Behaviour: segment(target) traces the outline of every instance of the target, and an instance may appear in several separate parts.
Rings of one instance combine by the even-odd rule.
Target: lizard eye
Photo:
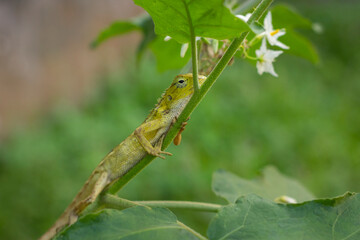
[[[172,100],[172,96],[170,95],[167,96],[169,102],[170,101]]]
[[[177,87],[179,88],[183,88],[187,86],[187,81],[184,79],[179,79],[176,84]]]

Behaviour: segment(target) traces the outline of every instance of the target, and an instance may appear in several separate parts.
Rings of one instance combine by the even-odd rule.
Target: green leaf
[[[315,200],[298,204],[278,204],[254,195],[250,195],[239,198],[235,203],[223,208],[211,221],[208,231],[209,238],[213,240],[218,239],[265,240],[287,240],[291,239],[332,240],[355,240],[360,239],[360,194],[347,193],[344,195],[336,198]]]
[[[140,21],[140,25],[142,29],[143,34],[143,38],[141,42],[138,47],[137,52],[137,64],[139,64],[143,54],[151,42],[153,42],[156,37],[154,30],[154,24],[151,17],[150,16],[146,16]]]
[[[138,206],[126,209],[122,211],[112,210],[106,210],[96,214],[91,214],[84,217],[60,234],[55,240],[75,240],[79,239],[94,240],[112,240],[116,239],[137,240],[147,239],[151,240],[186,239],[198,239],[182,224],[178,222],[176,217],[170,210],[163,208],[151,208]]]
[[[267,199],[272,200],[283,195],[285,195],[294,198],[299,202],[314,199],[314,196],[310,193],[298,182],[279,173],[276,168],[271,166],[265,168],[261,177],[256,179],[250,180],[243,179],[235,175],[224,170],[219,170],[214,173],[212,183],[212,189],[215,193],[217,195],[224,198],[229,202],[235,202],[238,197],[252,193],[256,194]]]
[[[274,27],[274,29],[279,28],[283,28],[290,29],[297,28],[312,29],[312,22],[308,19],[300,15],[296,10],[289,6],[285,5],[277,5],[271,9],[272,18],[272,22]]]
[[[175,69],[182,68],[189,60],[191,56],[191,52],[189,48],[183,59],[180,55],[181,45],[182,44],[180,44],[174,40],[164,41],[164,37],[157,37],[155,41],[150,44],[150,47],[154,54],[156,58],[157,62],[157,67],[158,71],[162,72],[171,69]]]
[[[150,43],[154,40],[156,36],[154,32],[154,25],[152,20],[150,16],[146,15],[129,21],[120,21],[112,23],[108,28],[104,29],[92,43],[91,42],[91,47],[94,48],[98,47],[102,43],[110,38],[131,32],[131,31],[138,30],[142,31],[143,35],[142,41],[140,43],[138,47],[136,55],[137,63],[141,60],[143,54]]]
[[[142,7],[150,14],[154,21],[155,25],[155,31],[158,35],[165,36],[169,36],[181,43],[185,43],[190,41],[189,21],[192,23],[196,36],[201,37],[207,37],[217,39],[229,39],[240,36],[243,31],[249,30],[248,25],[231,13],[229,9],[225,7],[222,0],[198,0],[194,1],[190,0],[133,0],[136,4]],[[187,12],[187,7],[191,17],[191,22],[188,17]]]
[[[91,44],[91,48],[95,48],[98,46],[103,42],[108,39],[112,37],[120,35],[136,30],[141,30],[141,28],[136,21],[118,21],[113,23],[109,26],[109,27],[103,30]]]
[[[319,62],[319,57],[317,52],[314,46],[313,45],[307,38],[293,30],[287,30],[286,35],[282,36],[281,41],[285,44],[291,47],[289,48],[291,49],[287,50],[286,49],[286,53],[301,57],[315,64]]]

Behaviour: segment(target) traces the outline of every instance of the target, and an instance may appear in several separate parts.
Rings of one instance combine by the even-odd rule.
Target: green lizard
[[[193,79],[192,74],[177,75],[169,88],[165,91],[155,107],[144,121],[133,133],[117,146],[100,162],[69,206],[55,223],[39,240],[47,240],[52,238],[61,230],[77,221],[79,215],[87,206],[93,202],[101,192],[115,181],[123,176],[148,154],[158,157],[163,158],[165,157],[159,154],[172,155],[171,153],[161,151],[162,142],[168,131],[187,104],[193,94]],[[178,135],[175,139],[175,144],[178,145],[181,139],[180,133],[185,129],[182,127]],[[199,76],[199,86],[206,80],[205,76]]]

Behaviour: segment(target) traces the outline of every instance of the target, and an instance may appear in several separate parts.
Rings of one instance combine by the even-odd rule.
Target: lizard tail
[[[100,172],[95,170],[86,182],[83,187],[76,196],[72,202],[58,219],[52,227],[39,238],[39,240],[48,240],[52,239],[55,235],[66,227],[71,225],[76,222],[80,213],[89,205],[94,202],[96,198],[101,192],[108,184],[108,176],[107,172]]]
[[[52,227],[39,238],[39,240],[49,240],[53,238],[58,232],[67,226],[72,224],[77,221],[78,216],[75,214],[74,213],[72,206],[74,204],[71,204],[59,218]]]

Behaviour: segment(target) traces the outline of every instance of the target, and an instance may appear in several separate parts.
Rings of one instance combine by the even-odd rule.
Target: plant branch
[[[218,204],[206,203],[201,202],[185,201],[135,201],[135,203],[151,207],[158,207],[175,208],[179,208],[193,210],[211,212],[218,212],[218,211],[222,206]]]
[[[190,115],[215,82],[227,65],[236,52],[243,41],[247,37],[248,32],[243,32],[239,38],[235,38],[230,45],[223,56],[219,61],[202,86],[198,94],[194,94],[174,125],[167,134],[163,144],[162,149],[166,149],[170,144],[175,137],[181,127],[181,123],[186,121],[186,120]],[[107,193],[116,193],[137,174],[152,161],[155,157],[148,154],[144,159],[137,164],[126,174],[111,186]],[[260,18],[272,2],[274,0],[262,0],[260,4],[256,8],[247,22],[249,24]]]
[[[196,38],[189,9],[187,3],[183,0],[182,1],[186,10],[189,27],[190,33],[191,48],[192,54],[192,61],[193,81],[194,91],[195,95],[199,90],[198,75],[198,53],[197,49]]]
[[[125,199],[109,194],[105,194],[99,200],[101,205],[107,208],[122,210],[122,209],[134,206],[141,206],[156,207],[175,208],[179,208],[193,210],[211,212],[217,212],[222,206],[217,204],[205,203],[201,202],[183,201],[132,201]]]

